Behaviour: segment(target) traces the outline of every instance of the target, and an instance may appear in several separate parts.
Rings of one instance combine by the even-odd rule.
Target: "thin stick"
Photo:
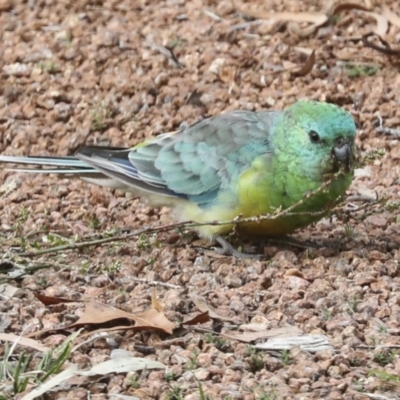
[[[238,225],[251,222],[260,222],[264,220],[274,220],[284,216],[307,215],[312,216],[325,215],[327,210],[312,212],[293,212],[297,207],[302,205],[307,200],[326,189],[333,181],[344,172],[340,171],[332,175],[332,176],[318,188],[304,195],[302,199],[285,209],[276,211],[272,213],[243,218],[239,216],[232,220],[226,221],[210,221],[202,223],[196,222],[192,220],[155,227],[138,230],[127,234],[89,241],[77,243],[72,243],[41,250],[24,252],[17,255],[21,257],[33,257],[46,254],[55,253],[67,250],[74,250],[92,246],[96,246],[113,242],[122,241],[145,234],[165,232],[178,228],[193,228],[203,226],[209,226]]]

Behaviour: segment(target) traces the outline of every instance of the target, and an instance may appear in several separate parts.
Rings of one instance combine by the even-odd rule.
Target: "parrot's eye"
[[[316,143],[320,141],[320,137],[318,133],[316,131],[312,130],[309,133],[309,135],[311,142]]]

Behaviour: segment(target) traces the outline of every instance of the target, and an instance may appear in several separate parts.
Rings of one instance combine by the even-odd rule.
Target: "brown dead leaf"
[[[86,325],[100,324],[120,319],[126,319],[135,322],[135,328],[152,329],[172,334],[175,324],[167,319],[164,314],[153,308],[151,308],[140,313],[132,314],[104,304],[92,301],[86,304],[86,309],[79,319],[79,320],[63,329],[69,329]]]
[[[270,19],[287,22],[288,31],[300,37],[307,37],[314,33],[317,29],[321,27],[332,17],[345,11],[354,10],[358,10],[366,12],[367,14],[375,19],[377,25],[373,32],[379,35],[383,35],[387,33],[389,16],[394,22],[400,22],[396,19],[398,15],[391,13],[387,8],[383,15],[371,12],[369,8],[363,5],[351,2],[335,2],[324,12],[319,13],[305,12],[270,12],[255,10],[239,9],[241,13],[260,19]],[[304,27],[302,23],[309,23],[310,25]]]
[[[400,17],[395,13],[389,9],[387,5],[383,5],[383,14],[389,22],[391,24],[397,27],[400,27]]]
[[[18,345],[29,347],[36,350],[44,353],[50,350],[50,348],[43,345],[35,340],[29,338],[18,336],[14,334],[8,333],[0,333],[0,341],[6,341],[14,343],[17,341]]]
[[[207,311],[198,315],[191,319],[185,321],[180,325],[194,325],[203,324],[209,321],[210,319],[210,317],[208,311]]]
[[[38,292],[33,291],[33,293],[36,298],[40,301],[46,306],[59,304],[66,303],[74,303],[83,302],[80,300],[74,300],[65,298],[49,296],[43,295]]]
[[[383,15],[372,12],[367,12],[366,14],[372,17],[375,19],[377,24],[374,30],[375,33],[380,36],[384,36],[386,33],[388,29],[388,22],[387,18]]]
[[[320,25],[324,24],[328,19],[326,15],[322,13],[302,12],[271,12],[261,11],[243,10],[239,11],[254,18],[269,19],[273,19],[279,21],[290,21],[300,23],[306,22],[315,24]]]
[[[345,2],[341,3],[335,2],[332,6],[332,7],[327,10],[326,13],[327,18],[331,18],[333,16],[342,12],[342,11],[353,10],[369,11],[371,10],[367,7],[360,4],[349,2]]]
[[[136,323],[132,326],[117,326],[110,328],[104,328],[97,330],[101,332],[119,330],[154,330],[166,333],[172,334],[173,330],[176,326],[176,324],[168,320],[163,313],[154,308],[150,308],[147,310],[135,314],[126,312],[104,304],[92,301],[85,304],[86,307],[84,312],[78,320],[74,323],[65,327],[43,330],[26,335],[28,337],[35,337],[51,331],[68,330],[86,325],[98,325],[107,323],[118,320],[124,319]],[[89,334],[95,334],[92,330]]]
[[[294,76],[305,76],[309,74],[312,70],[315,63],[315,50],[313,50],[302,67],[298,70],[297,71],[293,71],[292,74]]]
[[[370,33],[363,35],[361,39],[364,45],[380,52],[390,55],[394,55],[399,56],[400,54],[400,49],[393,49],[387,41],[385,40],[380,36],[373,32],[370,32]],[[379,40],[380,44],[378,44],[372,41],[374,36]]]
[[[163,307],[159,302],[157,298],[156,289],[154,286],[152,293],[151,299],[152,303],[152,307],[157,310],[157,311],[161,313],[163,311]]]
[[[204,312],[208,312],[208,314],[212,319],[216,319],[224,321],[232,322],[236,321],[232,318],[219,315],[215,308],[207,303],[205,299],[201,296],[195,293],[192,293],[188,295],[190,298],[200,311]]]

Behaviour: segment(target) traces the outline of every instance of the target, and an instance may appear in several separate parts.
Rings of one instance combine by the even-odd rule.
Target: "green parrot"
[[[171,206],[176,217],[181,221],[191,220],[200,223],[215,221],[233,221],[237,216],[250,217],[285,209],[302,200],[306,194],[316,190],[339,170],[327,187],[308,198],[294,210],[295,214],[237,225],[238,232],[251,236],[280,236],[289,234],[296,230],[322,218],[350,186],[353,177],[355,124],[350,114],[336,105],[312,101],[299,101],[282,111],[234,111],[202,120],[190,126],[182,126],[177,132],[164,134],[131,148],[120,148],[88,146],[81,149],[72,157],[34,157],[0,156],[0,162],[29,164],[53,167],[48,169],[22,169],[23,171],[75,175],[88,182],[111,188],[129,191],[148,200],[151,204]],[[197,228],[201,237],[210,238],[230,232],[235,224],[220,225],[204,225]]]

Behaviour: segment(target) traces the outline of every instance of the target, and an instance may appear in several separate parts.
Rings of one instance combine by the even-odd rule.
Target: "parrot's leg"
[[[261,260],[263,256],[264,255],[258,254],[251,254],[243,252],[242,252],[238,250],[224,238],[220,236],[216,236],[212,239],[223,247],[219,248],[214,248],[214,249],[218,254],[232,256],[239,258],[246,259],[250,259]]]

